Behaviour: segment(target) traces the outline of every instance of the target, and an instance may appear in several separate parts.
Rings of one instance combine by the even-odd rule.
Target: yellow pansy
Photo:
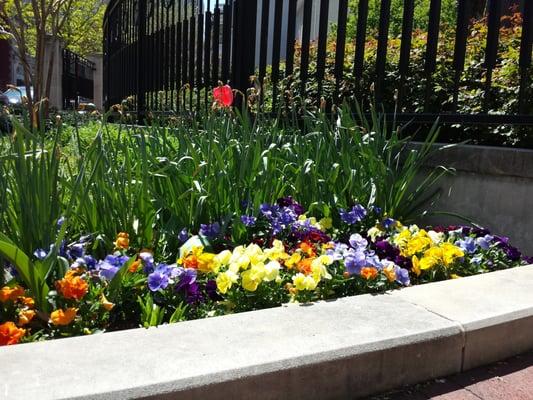
[[[370,238],[372,242],[375,242],[378,236],[379,236],[382,234],[382,230],[377,227],[372,227],[374,228],[370,228],[367,233],[368,237]]]
[[[330,265],[333,261],[332,258],[326,255],[322,255],[311,262],[311,272],[314,280],[318,283],[322,278],[327,279],[332,279],[331,274],[327,271],[326,265]]]
[[[270,262],[266,264],[264,268],[265,272],[265,274],[263,278],[264,281],[268,282],[277,280],[281,266],[279,262],[277,261],[270,261]]]
[[[238,281],[238,275],[232,271],[229,270],[224,272],[218,274],[218,275],[216,279],[217,288],[221,294],[226,294],[228,290],[232,287],[232,285]]]
[[[442,232],[436,232],[432,230],[431,230],[427,232],[429,237],[430,237],[434,244],[439,244],[443,242],[445,237],[444,233]]]
[[[458,247],[450,243],[446,242],[441,245],[443,262],[445,266],[448,266],[454,263],[457,258],[465,257],[464,256],[464,252]]]
[[[418,276],[420,276],[421,275],[420,262],[417,256],[416,255],[412,257],[412,271]]]
[[[266,274],[264,264],[257,264],[250,269],[245,271],[241,274],[242,280],[242,287],[246,290],[252,292],[256,291],[258,286],[262,281]]]
[[[442,260],[442,250],[438,247],[432,247],[425,252],[423,256],[420,260],[420,270],[426,270],[431,269],[440,264]]]
[[[307,276],[301,273],[297,273],[293,278],[293,283],[297,290],[303,291],[306,290],[311,291],[316,289],[318,282],[315,281],[312,276]]]
[[[244,270],[248,268],[250,264],[250,260],[249,255],[245,254],[246,250],[243,246],[238,246],[233,250],[232,255],[229,262],[230,264],[230,269],[235,272],[239,272],[240,270]]]
[[[420,261],[420,269],[427,270],[439,265],[446,267],[448,267],[455,262],[456,259],[464,256],[464,252],[458,247],[450,243],[445,242],[439,246],[432,247],[426,251]]]
[[[417,234],[410,239],[403,248],[401,252],[402,256],[409,257],[422,252],[426,250],[432,246],[434,241],[430,238],[425,230],[420,230]]]
[[[403,229],[393,240],[394,244],[398,246],[401,249],[405,247],[410,239],[411,239],[412,234],[411,233],[408,229]]]
[[[297,264],[301,261],[302,257],[299,253],[293,253],[285,262],[285,266],[289,269],[291,269],[297,266]]]
[[[256,244],[250,244],[245,251],[245,255],[249,258],[251,266],[258,264],[263,263],[266,259],[267,258],[260,247]]]
[[[203,273],[206,274],[211,272],[215,272],[216,273],[219,267],[215,261],[215,254],[211,253],[203,253],[197,258],[198,264],[198,270]]]
[[[390,282],[394,282],[396,279],[396,274],[395,270],[394,265],[393,263],[388,263],[388,264],[384,269],[383,267],[383,272],[389,281]]]
[[[225,250],[215,256],[215,263],[219,266],[228,265],[230,262],[232,255],[231,251],[227,250]]]
[[[325,231],[332,228],[333,226],[332,219],[330,218],[323,218],[319,221],[320,229],[324,231]]]
[[[272,248],[264,250],[264,255],[270,259],[271,260],[283,260],[288,258],[290,256],[285,252],[285,248],[283,244],[280,240],[274,240]]]

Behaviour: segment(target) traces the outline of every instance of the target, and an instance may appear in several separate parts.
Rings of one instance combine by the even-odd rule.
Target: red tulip
[[[231,107],[233,103],[234,98],[232,89],[228,84],[223,86],[218,86],[213,89],[213,94],[216,104],[223,107]]]

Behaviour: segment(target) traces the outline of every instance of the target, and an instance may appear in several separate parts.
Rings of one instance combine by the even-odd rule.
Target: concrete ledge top
[[[321,366],[330,370],[327,377],[338,391],[321,395],[317,385],[315,398],[338,398],[354,387],[347,380],[359,379],[355,370],[390,381],[389,387],[460,371],[466,330],[503,323],[507,320],[533,317],[533,265],[474,277],[410,288],[383,295],[364,295],[305,306],[290,305],[284,307],[169,325],[147,330],[139,329],[0,348],[0,399],[116,399],[154,397],[180,393],[180,399],[213,398],[233,398],[220,394],[212,396],[193,395],[200,389],[249,380],[254,385],[273,374],[277,377],[269,387],[270,392],[258,396],[251,385],[246,396],[238,390],[239,398],[282,398],[279,393],[291,393],[293,398],[308,398],[306,392],[293,387],[270,388],[288,382],[303,384],[304,377],[310,377],[309,367],[320,372]],[[420,365],[420,376],[412,376],[424,359],[436,362],[429,369]],[[398,363],[390,362],[390,353],[405,348]],[[335,363],[343,367],[334,373]],[[368,361],[369,355],[376,355],[373,362]]]
[[[482,275],[412,287],[408,289],[389,293],[391,297],[404,300],[422,306],[447,319],[457,322],[467,330],[479,329],[532,315],[533,309],[533,266],[516,269],[504,270]]]
[[[443,149],[438,151],[426,161],[426,166],[431,167],[436,167],[442,165],[453,168],[459,171],[470,172],[487,175],[519,177],[520,178],[533,179],[533,150],[473,145],[456,145],[452,146],[440,143],[433,146]],[[421,145],[418,143],[412,143],[415,148]]]

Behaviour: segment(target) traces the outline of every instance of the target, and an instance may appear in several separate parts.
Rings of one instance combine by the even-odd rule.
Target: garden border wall
[[[215,318],[185,322],[147,330],[141,329],[7,347],[0,350],[0,396],[7,399],[29,398],[50,399],[114,399],[137,398],[166,399],[326,399],[353,398],[455,373],[530,350],[533,345],[533,265],[478,276],[418,286],[375,296],[364,295],[304,306],[294,305]]]
[[[440,183],[442,191],[440,199],[436,203],[434,209],[460,214],[489,229],[495,234],[509,236],[512,243],[527,255],[533,256],[533,230],[530,225],[533,221],[533,150],[469,145],[459,145],[438,151],[425,165],[429,168],[434,168],[440,165],[455,168],[456,174],[444,177]],[[464,223],[461,219],[446,215],[437,215],[426,218],[427,224],[449,224]],[[434,146],[446,146],[441,143]]]

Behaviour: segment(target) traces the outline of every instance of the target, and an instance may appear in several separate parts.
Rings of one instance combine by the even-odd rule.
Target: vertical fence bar
[[[180,100],[181,90],[183,84],[182,73],[182,34],[183,30],[182,23],[182,0],[177,0],[177,15],[176,38],[176,109],[179,113],[181,104]]]
[[[321,0],[320,5],[319,30],[318,44],[317,59],[317,68],[318,98],[317,100],[320,105],[322,95],[323,83],[325,72],[326,60],[327,40],[328,28],[329,6],[329,0]]]
[[[109,47],[109,41],[110,37],[109,30],[109,10],[107,10],[104,16],[103,29],[104,34],[103,41],[103,52],[104,56],[103,63],[103,93],[104,107],[104,111],[108,110],[110,106],[109,101],[109,60],[110,56]]]
[[[453,111],[457,113],[459,89],[461,78],[465,64],[466,51],[468,34],[468,26],[471,10],[471,2],[468,0],[458,0],[457,21],[456,34],[454,50],[454,59],[453,63],[454,67],[454,77],[453,100]]]
[[[522,13],[523,20],[519,62],[520,72],[519,108],[520,114],[525,114],[527,110],[527,89],[531,80],[531,76],[529,74],[532,64],[533,30],[533,2],[530,0],[525,0],[522,5],[523,9],[523,15]]]
[[[158,7],[159,11],[159,30],[158,39],[159,43],[158,47],[159,51],[159,78],[158,87],[159,111],[164,111],[165,107],[164,101],[165,99],[165,72],[167,68],[168,59],[166,55],[165,48],[165,21],[164,12],[165,8],[164,4],[164,0],[161,0]]]
[[[356,34],[356,43],[354,59],[354,77],[357,82],[362,78],[364,61],[365,48],[368,13],[368,0],[360,0],[358,4],[358,12]]]
[[[137,123],[142,124],[144,119],[146,108],[146,95],[145,82],[143,74],[144,68],[142,68],[143,52],[146,39],[146,0],[138,0],[138,19],[137,56],[137,74],[136,81],[137,103]]]
[[[223,40],[222,47],[223,45],[222,54],[222,79],[225,84],[229,80],[230,76],[231,37],[232,19],[232,6],[226,3],[223,8]],[[250,35],[250,31],[245,34]]]
[[[183,4],[183,29],[182,62],[182,90],[188,82],[188,55],[189,29],[188,18],[187,5],[187,1],[185,0]],[[182,91],[183,99],[182,97],[183,105],[183,109],[187,108],[186,107],[186,91],[184,90]]]
[[[147,22],[148,26],[147,28],[146,53],[149,59],[153,60],[155,55],[154,53],[153,36],[153,20],[154,4],[154,0],[147,0],[147,5],[149,4],[149,9],[147,17]],[[145,77],[147,97],[147,111],[153,109],[153,89],[154,67],[154,63],[146,63],[146,72]]]
[[[175,7],[177,2],[173,0],[171,10],[171,19],[170,42],[170,48],[171,66],[169,74],[170,94],[170,107],[176,111],[175,105],[176,85],[176,21],[176,11]]]
[[[308,73],[310,58],[310,39],[311,29],[312,19],[311,21],[312,13],[312,7],[313,5],[312,0],[304,0],[303,20],[302,33],[302,42],[301,57],[300,72],[301,86],[300,90],[303,101],[305,101],[305,91],[307,85]]]
[[[216,86],[218,82],[220,74],[220,25],[221,15],[219,5],[217,0],[214,12],[213,38],[212,59],[212,85]]]
[[[426,52],[424,72],[425,71],[426,80],[425,111],[429,111],[431,95],[433,87],[432,88],[433,83],[432,76],[436,69],[436,59],[438,47],[441,6],[441,0],[431,0],[429,13],[428,36]]]
[[[233,48],[234,50],[233,57],[232,80],[234,87],[243,93],[246,93],[249,77],[254,74],[255,64],[255,59],[256,37],[255,32],[258,7],[257,0],[235,0],[235,17],[233,41]],[[246,106],[246,99],[242,99],[242,106]],[[236,106],[240,106],[240,97],[238,97]]]
[[[382,0],[381,3],[379,23],[378,42],[376,60],[376,69],[375,92],[376,103],[381,103],[383,93],[384,85],[387,50],[390,19],[391,0]]]
[[[196,73],[197,101],[197,112],[201,111],[200,110],[200,105],[201,91],[203,87],[202,76],[203,78],[203,57],[204,45],[203,41],[204,29],[204,18],[201,5],[198,10],[198,18],[197,44],[196,67]]]
[[[289,0],[288,9],[287,32],[286,55],[286,68],[285,75],[288,76],[293,74],[294,68],[294,62],[296,31],[297,0]]]
[[[486,76],[485,87],[484,110],[487,113],[490,107],[492,78],[493,69],[495,68],[496,64],[498,49],[499,36],[501,13],[502,8],[500,0],[489,0],[487,8],[488,8],[488,27],[485,57]]]
[[[154,99],[155,99],[154,111],[161,111],[161,99],[160,95],[161,83],[161,73],[164,66],[164,60],[162,60],[162,43],[161,34],[162,30],[161,21],[161,0],[155,0],[155,28],[154,37],[155,43],[154,47],[156,52],[155,58],[158,62],[155,67]]]
[[[344,68],[346,41],[347,13],[348,15],[348,0],[339,0],[339,4],[337,28],[336,54],[335,57],[335,91],[334,98],[336,103],[340,104],[340,83],[343,78]]]
[[[212,24],[212,14],[210,10],[210,0],[207,4],[207,9],[205,13],[205,41],[204,52],[204,85],[206,88],[205,92],[205,96],[206,112],[209,106],[208,103],[208,87],[212,86],[211,73],[211,62]]]
[[[281,32],[282,26],[283,0],[275,0],[274,23],[273,48],[272,49],[272,76],[273,98],[273,111],[277,109],[278,87],[280,72]]]
[[[402,111],[402,105],[405,93],[405,82],[409,68],[413,26],[414,18],[414,0],[404,0],[404,5],[402,26],[400,56],[399,65],[400,80],[398,90],[398,97],[397,101],[398,109]]]
[[[259,71],[259,80],[262,89],[266,72],[267,60],[267,55],[269,39],[269,20],[270,0],[262,0],[261,16],[260,39]],[[263,90],[261,90],[261,101],[263,98]]]
[[[192,1],[191,8],[191,16],[189,22],[190,29],[189,52],[189,80],[188,82],[190,87],[189,90],[189,102],[190,110],[193,111],[193,94],[195,87],[195,51],[196,29],[196,19],[194,9],[194,1]]]
[[[170,108],[168,106],[168,102],[170,91],[170,82],[171,56],[171,51],[170,46],[171,42],[170,33],[171,28],[170,23],[170,8],[172,3],[163,1],[164,11],[165,27],[164,34],[164,51],[165,55],[164,72],[164,79],[165,103],[164,107],[166,111]]]

